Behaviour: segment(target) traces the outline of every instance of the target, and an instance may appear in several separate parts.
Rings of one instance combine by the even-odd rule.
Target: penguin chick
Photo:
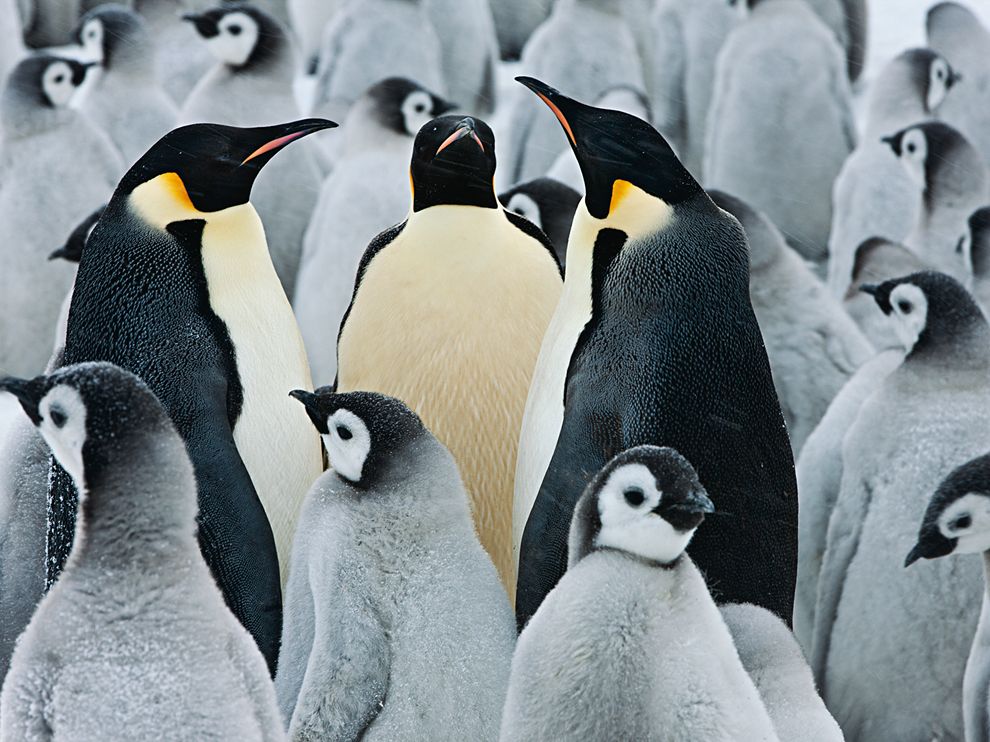
[[[837,393],[861,365],[874,355],[873,348],[839,303],[828,294],[823,284],[793,249],[788,246],[779,231],[767,217],[733,196],[714,191],[709,193],[715,203],[738,219],[746,232],[750,253],[750,296],[766,345],[775,384],[795,457]]]
[[[550,13],[553,4],[552,0],[502,0],[490,5],[494,21],[502,59],[509,61],[518,60],[526,43],[532,34]]]
[[[367,392],[335,394],[325,387],[313,393],[297,390],[291,394],[303,404],[325,443],[331,468],[314,485],[306,500],[294,544],[277,686],[278,699],[292,739],[438,739],[480,740],[495,738],[505,694],[515,637],[511,610],[495,570],[473,531],[467,495],[453,458],[410,409],[397,399]]]
[[[782,742],[799,742],[804,739],[818,742],[842,742],[843,736],[839,727],[826,708],[814,685],[813,676],[801,649],[791,632],[781,620],[763,608],[746,604],[729,604],[721,607],[721,614],[731,634],[742,664],[753,681],[770,716],[777,734]]]
[[[74,33],[76,42],[86,58],[101,63],[101,72],[97,82],[84,98],[81,110],[107,133],[119,151],[125,163],[130,164],[137,160],[150,146],[175,125],[178,110],[158,81],[155,59],[155,44],[146,24],[139,14],[122,5],[110,3],[98,6],[82,17]]]
[[[142,377],[160,399],[188,445],[200,488],[200,539],[203,552],[231,608],[256,639],[274,671],[281,622],[279,552],[287,572],[291,537],[303,497],[323,468],[319,442],[302,410],[284,395],[311,380],[298,327],[269,257],[264,227],[250,201],[253,182],[264,166],[289,143],[335,125],[323,119],[304,119],[274,126],[249,129],[203,124],[178,128],[161,139],[126,173],[86,243],[74,286],[61,365],[98,360],[113,362]],[[47,569],[54,582],[73,540],[76,496],[71,479],[56,465],[51,478]]]
[[[393,77],[377,82],[352,106],[342,127],[343,140],[332,172],[323,183],[312,219],[307,229],[293,303],[307,349],[314,379],[319,384],[332,382],[336,375],[336,346],[333,339],[352,297],[355,277],[363,254],[368,244],[383,230],[402,221],[409,208],[408,169],[414,138],[424,124],[454,108],[452,104],[407,78]]]
[[[425,124],[415,139],[411,161],[412,208],[406,221],[374,238],[361,260],[350,305],[339,330],[337,391],[369,390],[394,395],[409,404],[453,454],[465,478],[480,539],[493,560],[511,594],[515,573],[512,555],[512,490],[520,423],[540,345],[561,293],[561,275],[549,241],[534,225],[499,205],[493,187],[496,162],[494,135],[485,121],[447,114]]]
[[[945,56],[960,73],[965,81],[965,92],[947,101],[941,116],[946,122],[956,128],[981,152],[986,163],[990,168],[990,30],[965,4],[953,2],[940,2],[929,9],[926,19],[926,30],[928,45]]]
[[[240,127],[266,126],[273,121],[297,118],[301,113],[293,89],[297,61],[289,32],[279,21],[251,3],[226,3],[201,13],[184,15],[216,59],[216,64],[197,84],[183,104],[179,116],[179,123],[191,124],[209,121]],[[285,153],[259,177],[252,199],[263,221],[274,266],[287,296],[293,299],[306,229],[313,214],[322,180],[319,145],[313,142],[303,142]]]
[[[869,237],[878,236],[897,242],[905,240],[916,223],[920,209],[919,186],[898,163],[891,159],[889,149],[882,140],[882,136],[920,122],[937,118],[940,107],[960,77],[943,57],[929,49],[908,49],[887,64],[868,91],[866,126],[864,137],[843,164],[832,189],[832,220],[828,246],[829,253],[828,280],[831,293],[840,299],[849,287],[856,247]],[[911,271],[886,276],[905,275]]]
[[[62,259],[77,266],[81,260],[83,248],[92,231],[107,206],[103,205],[86,217],[72,232],[64,245],[47,256],[49,260]],[[63,301],[58,317],[52,355],[52,359],[58,359],[65,343],[66,332],[73,291],[71,285]]]
[[[4,739],[157,740],[165,728],[185,739],[279,740],[284,738],[272,685],[255,642],[227,609],[196,542],[196,481],[184,444],[155,395],[139,378],[109,363],[74,365],[32,380],[2,379],[0,390],[13,393],[81,494],[77,539],[59,582],[45,596],[18,642],[0,698],[0,736]]]
[[[784,618],[791,614],[796,553],[797,506],[792,454],[759,327],[750,302],[748,247],[738,220],[717,207],[677,158],[664,138],[643,119],[581,103],[532,78],[520,77],[558,119],[583,173],[586,195],[577,207],[568,245],[568,266],[564,291],[542,345],[523,417],[515,482],[513,534],[519,560],[518,624],[523,625],[565,571],[567,530],[575,502],[591,478],[617,451],[643,444],[668,445],[693,458],[710,495],[730,517],[716,516],[689,549],[719,600],[760,603]],[[762,532],[742,523],[761,514]]]
[[[23,36],[23,24],[19,6],[26,3],[16,0],[0,0],[0,42],[0,81],[6,80],[9,73],[23,57],[26,51]]]
[[[884,139],[920,190],[918,197],[920,204],[917,221],[903,242],[907,247],[939,270],[951,275],[965,285],[971,280],[972,265],[958,238],[965,232],[967,219],[974,210],[985,204],[990,196],[990,172],[971,143],[951,126],[940,122],[928,122],[908,127]]]
[[[581,198],[580,192],[552,178],[538,178],[518,185],[500,194],[498,198],[507,211],[513,212],[529,220],[544,232],[553,246],[555,254],[561,266],[565,267],[567,241],[576,208]]]
[[[749,203],[765,212],[803,257],[821,263],[826,256],[831,217],[831,187],[845,160],[857,143],[851,103],[851,94],[842,52],[833,34],[802,0],[763,0],[754,6],[744,21],[732,30],[719,52],[714,90],[708,120],[703,180],[706,187],[745,195]]]
[[[778,740],[767,712],[739,659],[728,630],[697,568],[683,552],[698,527],[714,507],[690,464],[673,449],[641,445],[618,454],[594,477],[576,505],[570,528],[567,571],[523,629],[513,659],[500,736],[501,741],[566,740]]]
[[[440,41],[442,69],[446,83],[445,93],[466,110],[484,116],[493,114],[496,103],[496,63],[499,53],[492,11],[488,0],[419,0]]]
[[[913,328],[917,339],[904,361],[863,405],[842,443],[842,484],[829,523],[826,547],[819,579],[811,663],[824,699],[848,739],[887,742],[910,739],[962,739],[961,706],[964,663],[978,614],[966,596],[977,593],[980,579],[978,565],[934,565],[923,574],[902,570],[902,555],[907,552],[932,490],[958,463],[990,449],[990,434],[985,423],[990,410],[990,326],[974,300],[957,281],[941,273],[920,273],[886,282],[870,290],[884,313],[902,315],[904,329]],[[883,631],[863,633],[863,616]],[[930,636],[940,637],[934,656]]]
[[[53,343],[61,303],[72,282],[73,270],[66,264],[49,265],[44,257],[97,203],[108,198],[124,168],[111,141],[71,104],[87,75],[88,65],[44,53],[31,56],[19,63],[6,82],[0,105],[3,140],[0,149],[0,244],[4,245],[4,268],[0,273],[0,370],[23,375],[39,373],[45,368]]]
[[[909,566],[919,559],[936,559],[947,555],[983,553],[985,586],[979,621],[966,664],[962,702],[966,740],[983,740],[990,726],[990,630],[990,583],[985,581],[990,573],[990,454],[985,454],[958,467],[938,486],[925,511],[916,543],[905,560],[905,566]]]
[[[974,277],[973,292],[985,310],[990,309],[990,206],[985,206],[972,213],[967,221],[968,233],[961,239],[969,244],[964,244],[963,250],[968,250],[972,262]]]

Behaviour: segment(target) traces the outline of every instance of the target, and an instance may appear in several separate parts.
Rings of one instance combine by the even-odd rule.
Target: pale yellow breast
[[[478,534],[511,591],[514,580],[511,553],[512,484],[519,429],[527,392],[540,344],[562,289],[559,274],[546,250],[511,224],[501,211],[461,206],[437,206],[412,215],[403,232],[369,264],[339,343],[339,390],[373,390],[405,400],[455,456],[471,496]]]

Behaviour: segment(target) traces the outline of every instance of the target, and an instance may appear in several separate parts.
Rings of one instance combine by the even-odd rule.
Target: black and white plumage
[[[196,542],[196,483],[185,445],[152,391],[138,378],[110,364],[80,364],[32,380],[2,379],[0,389],[14,394],[82,495],[76,542],[59,581],[44,598],[17,644],[0,698],[0,737],[5,739],[158,740],[164,730],[181,739],[221,738],[265,741],[283,738],[274,691],[263,659],[251,637],[228,610]]]
[[[334,394],[326,387],[315,392],[294,391],[324,439],[331,467],[313,486],[306,501],[294,543],[277,688],[281,710],[293,739],[437,739],[482,740],[496,737],[515,639],[511,609],[494,567],[474,534],[467,496],[454,459],[410,409],[397,399],[368,392]]]
[[[573,217],[581,196],[576,190],[552,178],[538,178],[517,185],[499,195],[499,200],[506,209],[526,218],[544,232],[552,244],[559,263],[566,268],[566,248]]]
[[[958,282],[942,274],[921,272],[870,288],[883,312],[902,314],[904,334],[918,337],[904,361],[863,405],[842,443],[842,485],[829,521],[827,542],[818,584],[811,666],[827,704],[849,740],[961,739],[962,733],[961,705],[964,667],[978,612],[969,597],[979,591],[980,577],[978,565],[937,564],[921,573],[902,570],[903,554],[907,553],[932,490],[955,466],[990,448],[990,434],[985,423],[990,410],[990,327],[976,303]],[[864,618],[884,630],[864,632]]]
[[[576,505],[570,526],[568,570],[523,629],[515,652],[500,738],[506,742],[524,742],[555,739],[592,740],[606,739],[683,741],[692,740],[777,740],[767,711],[737,655],[732,638],[699,573],[684,550],[702,521],[715,509],[691,464],[671,448],[640,446],[617,454],[592,480]]]

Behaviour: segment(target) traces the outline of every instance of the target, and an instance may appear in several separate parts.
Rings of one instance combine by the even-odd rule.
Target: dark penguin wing
[[[562,278],[563,276],[563,270],[559,259],[552,243],[543,231],[534,224],[525,218],[513,212],[504,209],[504,214],[513,225],[529,237],[535,240],[548,252]]]

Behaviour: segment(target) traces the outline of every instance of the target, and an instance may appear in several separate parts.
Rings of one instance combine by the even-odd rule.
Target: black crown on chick
[[[542,82],[530,77],[516,77],[518,81],[534,92],[551,110],[562,126],[579,164],[585,184],[585,203],[589,213],[597,219],[606,219],[614,207],[615,184],[626,182],[671,205],[687,200],[701,191],[701,186],[683,165],[662,135],[648,123],[634,116],[618,111],[593,107],[568,97]]]
[[[433,206],[444,205],[462,205],[496,209],[498,205],[493,182],[496,165],[494,133],[484,121],[470,116],[444,115],[427,122],[420,130],[415,139],[410,171],[413,193],[413,211],[418,212]]]
[[[266,127],[243,128],[213,124],[193,124],[174,129],[157,142],[126,174],[118,187],[118,193],[127,194],[142,184],[167,173],[176,173],[194,208],[203,212],[212,212],[247,203],[257,175],[276,153],[293,141],[321,130],[336,127],[337,123],[321,118],[310,118]]]

